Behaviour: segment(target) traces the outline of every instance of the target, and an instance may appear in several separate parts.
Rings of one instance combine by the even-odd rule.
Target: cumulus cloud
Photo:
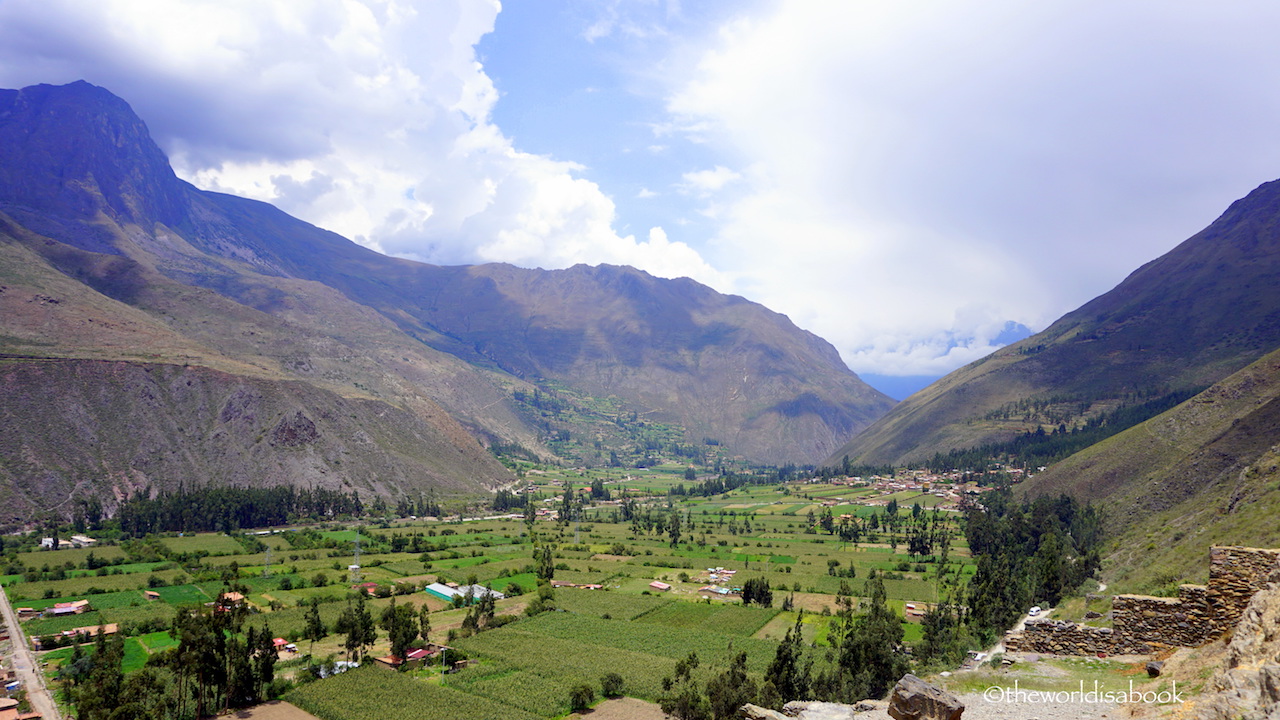
[[[717,206],[714,242],[703,253],[746,294],[792,316],[797,323],[833,341],[854,370],[886,374],[927,374],[949,370],[989,350],[993,331],[1009,319],[1037,328],[1101,292],[1208,223],[1235,198],[1280,173],[1279,96],[1257,90],[1280,82],[1280,52],[1267,31],[1280,16],[1280,7],[1256,2],[1227,8],[1188,2],[1081,2],[883,3],[856,0],[837,3],[779,3],[722,25],[692,67],[676,68],[659,137],[681,135],[747,167],[734,198]]]
[[[500,261],[552,268],[580,263],[628,263],[662,276],[688,276],[715,283],[719,276],[688,244],[668,242],[659,227],[644,241],[615,233],[613,201],[573,163],[519,151],[490,119],[498,94],[476,57],[474,45],[493,28],[499,5],[495,0],[324,0],[308,3],[264,3],[253,0],[191,0],[156,4],[142,0],[105,0],[89,4],[65,0],[5,0],[0,11],[0,82],[9,87],[84,79],[112,90],[133,104],[170,156],[178,173],[200,186],[268,201],[297,216],[385,252],[442,264]]]

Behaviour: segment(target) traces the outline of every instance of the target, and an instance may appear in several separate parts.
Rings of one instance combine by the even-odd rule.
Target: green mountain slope
[[[1177,407],[1057,463],[1019,487],[1020,492],[1033,495],[1066,493],[1102,504],[1114,542],[1104,571],[1118,591],[1167,589],[1179,582],[1205,581],[1203,559],[1210,545],[1223,544],[1275,547],[1280,544],[1280,524],[1274,520],[1280,509],[1280,350],[1267,355]]]
[[[1210,385],[1280,346],[1280,183],[1266,183],[1235,204],[1206,229],[1135,272],[1114,289],[1061,318],[1044,331],[956,371],[903,402],[832,455],[828,462],[839,462],[846,454],[855,462],[874,464],[920,461],[940,452],[1010,439],[1029,430],[1064,425],[1069,428],[1117,408],[1170,393]]]

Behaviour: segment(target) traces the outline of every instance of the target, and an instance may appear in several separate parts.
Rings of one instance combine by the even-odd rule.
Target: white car
[[[1034,606],[1029,609],[1028,614],[1030,617],[1034,617],[1040,614],[1043,609],[1039,606]]]

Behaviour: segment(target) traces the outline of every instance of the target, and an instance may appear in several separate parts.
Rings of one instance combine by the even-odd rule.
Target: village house
[[[424,592],[439,599],[452,603],[455,597],[466,597],[470,595],[473,600],[491,596],[496,600],[505,599],[505,594],[480,585],[459,586],[455,583],[444,584],[436,582],[431,584],[424,588]]]
[[[19,701],[11,698],[0,698],[0,720],[38,720],[43,716],[37,712],[21,714],[18,710]]]
[[[46,610],[45,614],[52,616],[62,616],[76,614],[83,614],[91,609],[90,604],[88,600],[77,600],[70,602],[58,603]]]

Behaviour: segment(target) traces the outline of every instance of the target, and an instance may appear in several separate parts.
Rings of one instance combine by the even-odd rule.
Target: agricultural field
[[[625,695],[654,701],[677,661],[694,649],[703,663],[694,675],[702,680],[722,670],[737,652],[748,652],[748,671],[760,678],[784,634],[798,622],[821,667],[838,593],[861,597],[870,577],[882,580],[892,610],[902,615],[908,603],[923,609],[969,578],[974,569],[953,512],[933,509],[932,494],[898,493],[898,513],[891,521],[884,506],[855,504],[857,498],[885,498],[884,492],[844,486],[749,485],[706,497],[687,493],[697,485],[683,464],[637,469],[572,470],[549,468],[524,473],[533,507],[551,512],[527,525],[520,513],[479,512],[477,519],[390,518],[367,524],[330,522],[272,529],[269,534],[192,533],[126,541],[105,536],[96,548],[11,552],[3,587],[15,605],[42,611],[58,603],[88,599],[92,610],[79,616],[33,618],[22,623],[27,635],[50,637],[74,628],[116,624],[126,638],[126,665],[131,669],[178,644],[167,630],[179,608],[210,605],[232,583],[241,586],[253,613],[247,622],[297,644],[302,655],[345,660],[342,637],[332,630],[354,592],[365,592],[374,618],[393,602],[429,609],[433,641],[450,645],[472,662],[459,672],[443,674],[438,666],[398,674],[386,668],[364,668],[299,686],[284,699],[324,720],[417,717],[436,707],[447,717],[557,718],[569,711],[569,692],[585,683],[601,695],[601,673],[615,668],[623,677]],[[463,628],[468,612],[421,591],[430,582],[485,585],[511,596],[497,603],[496,612],[515,621],[477,634]],[[551,571],[553,581],[598,588],[557,587],[548,603],[559,611],[525,616],[539,589],[539,573]],[[588,498],[567,524],[553,518],[567,492],[587,494],[594,483],[610,497]],[[915,556],[908,552],[911,522],[945,538],[945,546]],[[772,592],[771,607],[743,606],[739,591],[747,579],[763,579]],[[307,606],[314,601],[329,635],[313,644],[304,639]],[[55,677],[69,647],[44,652],[50,679]],[[918,611],[903,618],[907,643],[921,639]],[[534,547],[551,547],[551,568],[539,568]],[[300,660],[283,667],[281,676],[302,680]],[[381,657],[390,651],[382,630],[370,656]],[[360,552],[357,586],[347,566],[356,562],[357,542]],[[853,524],[860,532],[842,537],[839,528]]]

